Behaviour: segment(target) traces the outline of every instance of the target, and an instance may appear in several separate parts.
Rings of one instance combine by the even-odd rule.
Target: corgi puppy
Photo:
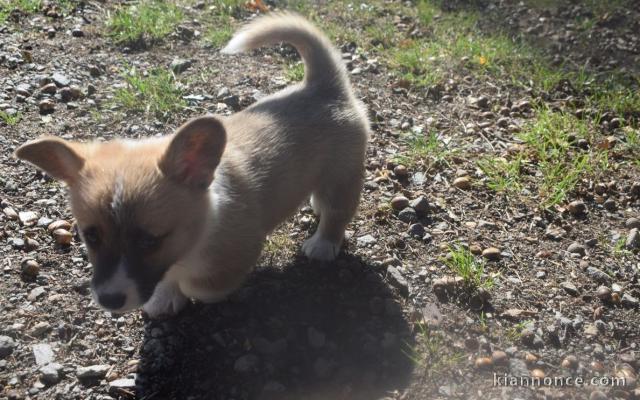
[[[172,134],[158,138],[86,143],[71,142],[55,137],[43,137],[25,144],[16,150],[16,157],[31,163],[68,186],[71,208],[93,267],[92,290],[94,300],[106,310],[124,312],[140,307],[152,318],[177,313],[191,298],[205,302],[218,302],[239,287],[258,259],[267,235],[311,197],[311,204],[319,219],[317,231],[301,247],[309,259],[331,261],[336,257],[343,241],[345,229],[356,211],[363,183],[365,154],[370,128],[365,107],[353,94],[341,56],[324,34],[303,18],[292,13],[278,13],[257,18],[234,36],[222,52],[232,54],[282,42],[293,44],[305,63],[305,76],[302,82],[263,99],[244,110],[228,117],[209,115],[189,120]]]

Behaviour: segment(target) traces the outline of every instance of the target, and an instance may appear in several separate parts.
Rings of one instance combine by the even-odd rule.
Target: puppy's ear
[[[159,161],[159,167],[163,174],[180,183],[197,188],[207,188],[213,180],[215,169],[219,163],[226,144],[226,134],[222,123],[214,117],[207,116],[190,120],[179,128],[172,139],[165,153]]]
[[[15,156],[32,164],[41,169],[49,175],[56,179],[64,181],[71,186],[76,180],[86,160],[78,152],[80,145],[68,142],[62,139],[54,137],[44,137],[29,142],[19,147],[15,152]]]

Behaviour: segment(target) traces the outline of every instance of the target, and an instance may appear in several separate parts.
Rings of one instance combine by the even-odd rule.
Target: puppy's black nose
[[[98,296],[98,300],[101,305],[107,308],[115,310],[121,308],[125,304],[126,298],[125,294],[118,293],[113,294],[103,294]]]

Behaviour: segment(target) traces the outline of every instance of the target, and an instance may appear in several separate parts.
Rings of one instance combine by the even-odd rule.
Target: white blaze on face
[[[118,175],[115,180],[112,198],[110,203],[110,207],[113,214],[117,216],[121,208],[124,200],[124,180],[122,175]]]
[[[93,298],[94,302],[104,308],[104,306],[100,302],[100,298],[109,296],[124,295],[125,297],[125,302],[120,308],[114,309],[109,308],[110,311],[117,312],[125,312],[136,308],[141,305],[141,300],[136,283],[126,274],[126,264],[122,261],[120,261],[117,266],[115,273],[108,279],[102,282],[92,289]]]

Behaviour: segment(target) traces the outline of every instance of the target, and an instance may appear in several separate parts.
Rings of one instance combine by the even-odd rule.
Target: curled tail
[[[294,46],[303,59],[305,66],[305,85],[338,85],[343,87],[347,81],[347,74],[340,55],[325,35],[313,25],[300,15],[288,13],[273,13],[258,18],[236,33],[226,47],[222,49],[222,53],[234,54],[268,45],[285,42]]]

